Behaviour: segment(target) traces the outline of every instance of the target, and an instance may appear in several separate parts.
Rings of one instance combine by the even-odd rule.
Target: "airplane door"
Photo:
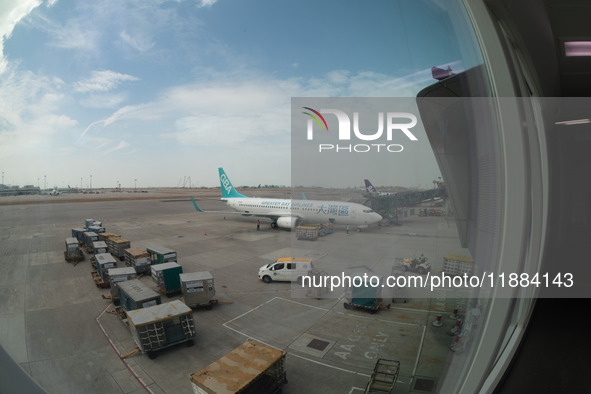
[[[351,208],[349,212],[350,212],[350,214],[351,218],[355,218],[356,216],[356,212],[354,208]]]

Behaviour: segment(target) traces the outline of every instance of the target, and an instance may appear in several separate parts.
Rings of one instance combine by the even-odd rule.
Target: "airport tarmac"
[[[448,316],[461,304],[438,293],[429,298],[392,302],[392,294],[384,293],[384,304],[390,304],[390,308],[380,308],[376,313],[344,308],[345,294],[340,289],[331,293],[332,298],[311,298],[296,284],[273,282],[267,285],[257,278],[258,269],[277,258],[291,255],[312,257],[315,267],[330,274],[368,272],[382,275],[390,273],[395,258],[427,256],[435,271],[440,270],[446,253],[467,254],[460,245],[454,220],[450,218],[411,216],[401,219],[401,226],[386,225],[347,234],[344,227],[336,227],[333,233],[314,241],[297,240],[293,231],[271,229],[269,220],[261,218],[261,231],[256,231],[256,219],[234,215],[196,213],[186,191],[153,196],[151,191],[139,199],[133,195],[111,200],[106,195],[73,202],[62,202],[70,196],[42,196],[44,204],[29,197],[26,204],[19,204],[18,196],[10,199],[11,205],[0,205],[0,344],[48,393],[192,393],[189,376],[251,338],[286,351],[287,384],[283,387],[283,393],[362,393],[378,358],[400,360],[401,367],[394,393],[431,393],[454,354],[449,348],[455,338],[449,333],[456,321]],[[197,330],[194,346],[180,345],[165,349],[153,360],[141,353],[119,358],[137,347],[129,331],[119,318],[109,312],[114,307],[101,296],[110,294],[109,289],[97,288],[91,276],[90,256],[76,265],[65,262],[63,253],[65,238],[70,237],[72,228],[82,227],[86,218],[101,220],[107,231],[119,234],[130,241],[132,247],[144,249],[152,245],[161,245],[176,250],[184,272],[209,271],[215,279],[216,299],[229,302],[215,304],[211,310],[197,309],[193,312]],[[226,206],[208,192],[198,202],[203,210],[225,210]],[[158,288],[149,275],[139,279],[153,289]],[[442,315],[443,327],[434,327],[437,314]],[[163,302],[179,298],[162,296]],[[273,197],[288,197],[274,192]],[[320,191],[312,197],[319,199]]]

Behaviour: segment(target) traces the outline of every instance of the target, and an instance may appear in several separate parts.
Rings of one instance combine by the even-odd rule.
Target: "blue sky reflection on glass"
[[[217,167],[223,166],[237,184],[290,184],[290,97],[414,97],[421,88],[432,83],[430,67],[451,65],[455,72],[480,63],[472,38],[463,36],[455,23],[461,13],[455,2],[431,1],[314,2],[242,1],[235,0],[183,1],[120,1],[78,2],[62,0],[25,0],[0,4],[0,166],[6,184],[36,184],[46,176],[48,186],[88,186],[90,173],[94,187],[115,187],[118,180],[123,187],[142,186],[173,186],[186,175],[198,186],[217,186]],[[345,186],[361,185],[363,179],[351,179]]]

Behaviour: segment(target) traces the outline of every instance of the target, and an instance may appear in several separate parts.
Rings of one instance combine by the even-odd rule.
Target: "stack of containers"
[[[150,271],[150,256],[148,252],[137,248],[129,248],[124,251],[125,256],[125,260],[126,266],[134,268],[137,273],[142,273]]]
[[[92,253],[93,251],[93,243],[98,240],[98,236],[96,233],[87,231],[87,232],[82,233],[84,234],[84,243],[87,248],[88,246],[88,251]]]
[[[101,277],[104,283],[109,283],[109,275],[108,270],[111,268],[117,268],[117,263],[111,254],[107,253],[95,254],[96,264],[96,268],[98,273]]]
[[[126,239],[119,237],[110,237],[108,242],[109,252],[114,256],[118,258],[123,261],[125,257],[125,252],[124,254],[125,249],[130,248],[130,241]]]

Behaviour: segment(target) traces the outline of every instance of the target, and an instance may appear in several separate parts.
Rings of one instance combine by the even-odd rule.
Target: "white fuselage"
[[[228,205],[238,211],[257,216],[281,218],[287,218],[291,217],[299,219],[297,221],[312,223],[323,223],[328,222],[346,225],[364,226],[376,223],[383,219],[381,216],[369,208],[361,204],[336,201],[306,200],[276,199],[268,198],[224,198]]]

